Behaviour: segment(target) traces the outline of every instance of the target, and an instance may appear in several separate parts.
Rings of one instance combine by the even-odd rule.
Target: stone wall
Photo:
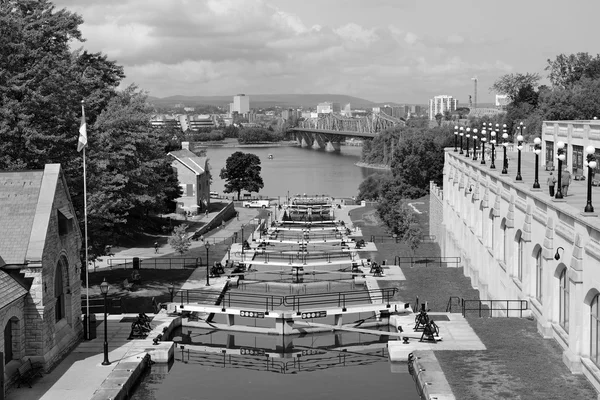
[[[441,257],[446,257],[445,251],[445,236],[446,238],[445,225],[443,222],[443,189],[439,188],[432,180],[430,184],[429,220],[429,234],[435,236],[435,240],[438,244],[441,250]],[[450,258],[455,255],[449,254]]]

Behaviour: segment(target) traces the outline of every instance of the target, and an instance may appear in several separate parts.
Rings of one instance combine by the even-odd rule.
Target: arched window
[[[6,325],[4,329],[4,355],[5,365],[13,359],[13,347],[12,326],[12,322],[13,321],[9,320]]]
[[[567,276],[567,272],[566,268],[562,270],[559,279],[559,323],[562,328],[567,332],[569,331],[569,289]]]
[[[600,366],[600,360],[599,347],[600,339],[599,335],[600,331],[600,311],[598,306],[599,296],[600,295],[596,294],[591,303],[590,324],[590,358],[596,366]]]
[[[63,259],[61,258],[56,267],[54,285],[54,294],[56,302],[55,305],[55,321],[57,322],[65,317],[65,299],[63,281]]]
[[[488,235],[488,246],[491,250],[492,251],[492,255],[494,255],[494,237],[495,217],[492,211],[490,214],[489,228]]]
[[[502,259],[501,257],[502,262],[506,264],[508,259],[508,233],[507,226],[504,224],[502,227],[502,249],[501,247],[502,255]]]
[[[523,281],[523,263],[524,265],[523,254],[524,243],[519,234],[517,245],[517,277],[519,281]]]
[[[543,293],[542,288],[542,278],[543,274],[542,265],[542,249],[540,248],[537,252],[535,257],[536,261],[536,288],[535,292],[536,294],[536,298],[541,304],[542,302]]]

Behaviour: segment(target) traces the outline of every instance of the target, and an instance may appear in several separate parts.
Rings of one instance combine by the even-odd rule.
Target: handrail
[[[461,308],[462,310],[462,305],[463,299],[457,296],[450,296],[446,309],[446,312],[452,313],[452,301],[454,300],[458,300],[458,304]]]
[[[176,269],[195,268],[203,263],[200,257],[195,258],[139,258],[140,266],[141,269]],[[110,269],[115,268],[125,268],[123,269],[133,268],[133,258],[115,258],[111,257],[106,260]]]
[[[206,289],[181,289],[174,294],[174,301],[179,300],[181,305],[194,303],[195,304],[211,304],[209,305],[219,304],[223,307],[230,307],[233,305],[264,306],[266,312],[271,311],[276,307],[283,305],[283,296],[251,293],[246,292],[242,293],[228,291],[223,293],[214,290]]]
[[[410,265],[411,268],[415,266],[419,266],[424,265],[425,267],[432,266],[436,266],[436,265],[440,267],[445,266],[448,264],[452,264],[456,267],[460,266],[461,262],[461,257],[407,257],[395,256],[394,264],[399,266],[406,265]]]
[[[508,300],[470,300],[462,299],[462,314],[464,317],[467,311],[479,311],[479,317],[482,317],[482,311],[489,311],[489,316],[493,318],[493,311],[506,311],[506,317],[510,317],[510,311],[519,311],[519,317],[522,318],[523,316],[523,312],[529,309],[527,300],[514,300],[516,299]],[[518,303],[518,308],[510,308],[510,304],[514,303]],[[506,303],[506,308],[504,308],[499,306],[498,308],[494,307],[495,304],[504,305],[502,304]],[[468,307],[469,304],[475,304],[478,305],[474,308]]]
[[[114,296],[115,297],[107,297],[107,314],[121,314],[125,312],[123,305],[122,298]],[[101,298],[90,298],[89,303],[90,313],[104,313],[104,297]],[[82,297],[81,301],[81,305],[82,313],[85,314],[87,313],[87,306],[86,299]]]
[[[379,299],[387,305],[389,305],[391,300],[398,290],[397,288],[385,288],[366,291],[351,291],[327,293],[323,293],[305,294],[301,295],[297,294],[284,296],[283,305],[290,307],[300,313],[301,307],[313,306],[318,305],[318,306],[335,305],[345,310],[347,304],[355,302],[362,302],[375,300]]]
[[[380,235],[371,235],[370,240],[372,242],[387,242],[392,241],[398,244],[401,240],[401,238],[399,237]],[[426,242],[431,242],[436,240],[436,236],[434,235],[420,235],[420,237],[421,241]]]

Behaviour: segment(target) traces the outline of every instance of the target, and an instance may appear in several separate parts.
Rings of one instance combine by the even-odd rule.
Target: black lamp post
[[[460,149],[459,154],[463,154],[463,141],[464,131],[464,127],[460,127],[460,131],[459,135],[460,137]]]
[[[486,164],[485,159],[485,142],[487,141],[486,134],[487,136],[487,132],[485,129],[485,124],[484,127],[481,132],[481,164]]]
[[[506,127],[506,123],[503,126],[503,135],[502,133],[503,142],[502,144],[504,149],[503,150],[503,168],[501,172],[503,174],[507,174],[508,162],[506,150],[508,143],[507,141],[508,135]]]
[[[587,203],[584,210],[586,212],[594,212],[594,208],[592,204],[592,182],[594,171],[597,165],[597,162],[595,158],[595,147],[591,145],[586,147],[588,172],[587,193]]]
[[[563,196],[561,188],[562,184],[561,178],[562,174],[562,161],[564,161],[566,157],[564,153],[565,152],[564,147],[565,146],[564,142],[560,141],[557,144],[558,171],[558,175],[557,190],[555,196],[556,199],[563,199]]]
[[[477,137],[475,134],[477,133],[477,129],[473,129],[473,160],[475,161],[477,160],[477,156],[476,147]]]
[[[533,186],[534,189],[538,189],[540,188],[539,179],[538,181],[539,161],[539,155],[541,151],[541,139],[537,137],[534,140],[535,165],[535,176]]]
[[[209,271],[209,249],[210,245],[207,240],[206,244],[205,242],[206,254],[206,286],[210,286],[209,279],[210,276]]]
[[[466,157],[470,157],[469,150],[469,141],[471,128],[467,128],[466,131],[467,132],[465,136],[466,138],[466,151],[465,155]]]
[[[491,149],[491,158],[490,169],[494,169],[496,168],[495,163],[495,156],[496,134],[497,134],[499,126],[500,125],[496,124],[496,131],[492,130],[490,133],[491,141],[490,139]]]
[[[455,126],[454,129],[455,129],[454,132],[455,137],[454,142],[454,152],[456,152],[458,151],[457,147],[458,133],[458,126]]]
[[[104,298],[104,345],[103,343],[104,359],[102,365],[106,366],[111,364],[108,358],[108,353],[107,330],[107,323],[108,325],[107,316],[107,295],[109,290],[109,286],[105,278],[104,279],[100,286],[101,292]]]
[[[169,290],[170,298],[170,302],[173,302],[175,292],[175,288],[174,283],[171,283],[168,289]]]
[[[523,122],[521,122],[518,127],[520,131],[518,136],[517,137],[518,160],[516,181],[522,181],[521,170],[521,151],[523,147],[522,145],[523,139],[522,132],[525,127],[523,126]]]

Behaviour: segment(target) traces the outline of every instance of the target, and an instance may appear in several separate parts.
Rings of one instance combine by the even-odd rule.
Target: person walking
[[[555,185],[557,180],[555,176],[554,177],[552,172],[550,172],[550,175],[547,180],[548,185],[549,189],[549,193],[551,197],[554,197],[555,193]]]
[[[155,254],[158,253],[159,247],[159,246],[158,242],[155,242],[154,245],[155,250]]]
[[[563,197],[567,197],[568,188],[570,184],[571,180],[571,174],[566,168],[562,171],[561,176],[561,189]]]

